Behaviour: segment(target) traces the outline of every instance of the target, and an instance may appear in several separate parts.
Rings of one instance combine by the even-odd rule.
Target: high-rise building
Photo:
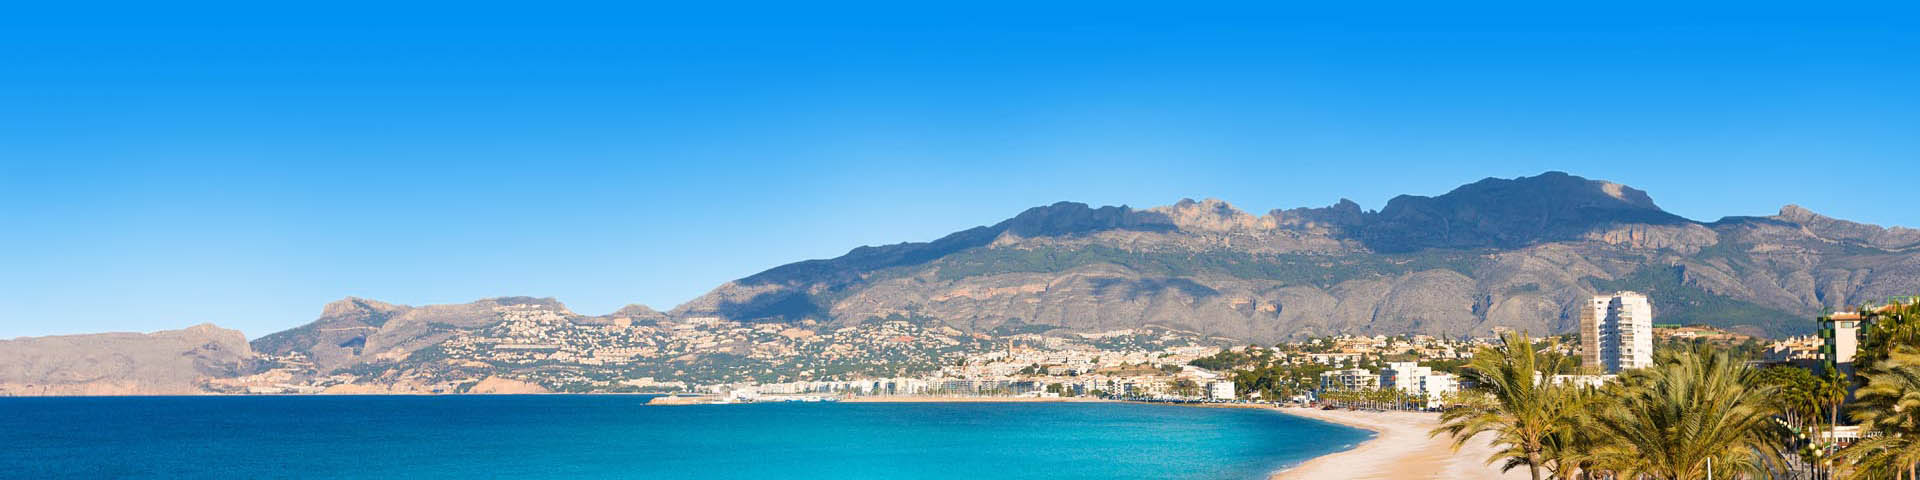
[[[1641,368],[1652,365],[1653,347],[1653,314],[1650,302],[1646,296],[1637,292],[1623,291],[1593,296],[1581,309],[1580,331],[1582,348],[1581,358],[1584,365],[1597,367],[1607,373],[1616,373],[1624,369]]]

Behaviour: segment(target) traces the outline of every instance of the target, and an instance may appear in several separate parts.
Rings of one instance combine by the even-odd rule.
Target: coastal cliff
[[[234,377],[250,372],[256,358],[243,333],[203,323],[190,328],[149,333],[111,333],[57,336],[0,340],[0,395],[155,395],[203,393],[209,379]]]

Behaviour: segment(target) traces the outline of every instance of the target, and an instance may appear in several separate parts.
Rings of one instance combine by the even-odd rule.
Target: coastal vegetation
[[[1881,362],[1881,367],[1866,375],[1867,386],[1857,391],[1858,403],[1851,416],[1882,435],[1861,441],[1843,452],[1843,459],[1853,464],[1864,474],[1879,478],[1915,478],[1915,465],[1920,462],[1920,407],[1920,384],[1920,350],[1903,345]]]
[[[1499,343],[1481,347],[1459,373],[1472,385],[1453,398],[1430,436],[1451,436],[1456,448],[1474,438],[1489,438],[1500,450],[1486,461],[1507,470],[1525,467],[1534,479],[1711,479],[1715,478],[1920,479],[1920,303],[1910,302],[1859,312],[1868,327],[1859,357],[1860,375],[1851,379],[1829,367],[1817,372],[1794,366],[1757,367],[1743,358],[1741,349],[1704,345],[1672,345],[1657,352],[1653,366],[1627,370],[1613,377],[1556,375],[1566,361],[1553,341],[1538,342],[1520,333],[1508,333]],[[1860,429],[1858,435],[1841,435],[1842,425]]]
[[[1500,345],[1483,348],[1468,365],[1465,374],[1478,385],[1475,391],[1482,394],[1461,396],[1461,403],[1442,414],[1442,426],[1433,432],[1453,435],[1456,450],[1478,434],[1492,434],[1495,443],[1505,446],[1496,460],[1504,462],[1503,471],[1522,466],[1528,468],[1533,479],[1541,480],[1543,471],[1558,470],[1560,452],[1549,452],[1550,447],[1557,450],[1578,426],[1580,406],[1566,390],[1550,381],[1561,359],[1538,350],[1531,339],[1519,333],[1510,333],[1504,336]]]
[[[1855,392],[1856,400],[1848,413],[1871,435],[1839,452],[1836,459],[1851,465],[1859,478],[1918,479],[1920,475],[1920,334],[1920,302],[1909,302],[1873,312],[1862,312],[1862,316],[1873,319],[1861,355],[1857,360],[1863,373],[1863,385]]]
[[[1758,373],[1722,351],[1699,350],[1664,353],[1651,368],[1629,371],[1615,384],[1587,400],[1591,407],[1573,413],[1574,423],[1590,423],[1597,428],[1584,432],[1591,437],[1582,456],[1591,460],[1589,468],[1661,479],[1705,478],[1717,467],[1723,478],[1764,478],[1771,467],[1770,458],[1779,458],[1786,433],[1774,418],[1781,410],[1770,399],[1775,387],[1758,382]]]

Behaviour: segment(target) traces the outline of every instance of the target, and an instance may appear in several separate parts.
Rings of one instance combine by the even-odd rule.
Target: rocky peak
[[[1797,223],[1801,223],[1817,219],[1824,219],[1826,218],[1810,210],[1795,204],[1788,204],[1781,207],[1775,218]]]
[[[1272,217],[1258,217],[1244,212],[1221,200],[1209,198],[1201,201],[1183,199],[1173,205],[1149,209],[1148,212],[1161,214],[1181,229],[1191,231],[1221,232],[1271,229],[1276,225]]]
[[[243,346],[246,342],[246,337],[241,331],[219,327],[218,325],[209,322],[194,325],[178,331],[185,335],[189,335],[229,341],[236,341]]]
[[[1328,227],[1341,227],[1361,225],[1372,212],[1364,211],[1357,203],[1349,199],[1341,198],[1336,204],[1325,207],[1315,208],[1302,207],[1284,210],[1272,210],[1269,215],[1280,225],[1313,227],[1317,226]]]
[[[328,303],[323,307],[322,318],[330,318],[371,315],[388,314],[404,311],[410,307],[350,296],[339,300]]]
[[[1819,214],[1801,206],[1789,204],[1780,208],[1779,213],[1770,219],[1794,223],[1801,226],[1807,233],[1825,240],[1852,242],[1877,248],[1897,250],[1920,246],[1920,230],[1901,227],[1886,228],[1875,225],[1836,219]]]
[[[645,305],[639,304],[629,304],[610,314],[609,316],[622,317],[645,318],[664,318],[666,315]]]
[[[1678,225],[1694,222],[1661,210],[1645,192],[1613,182],[1586,179],[1561,172],[1547,172],[1537,176],[1508,179],[1489,178],[1463,186],[1436,197],[1403,195],[1394,198],[1370,221],[1363,239],[1373,249],[1384,251],[1404,251],[1425,248],[1517,248],[1542,242],[1578,239],[1592,231],[1620,224]]]
[[[1522,214],[1529,213],[1549,213],[1554,210],[1592,209],[1622,211],[1643,211],[1664,213],[1644,191],[1616,183],[1600,180],[1592,180],[1558,171],[1549,171],[1536,176],[1510,179],[1488,178],[1459,187],[1438,197],[1402,195],[1391,200],[1381,214],[1393,214],[1407,209],[1436,205],[1458,208],[1477,208],[1490,213]]]
[[[1046,206],[1031,208],[1014,217],[995,226],[995,230],[1027,238],[1082,234],[1115,229],[1154,230],[1168,230],[1174,228],[1173,222],[1162,213],[1137,211],[1125,206],[1109,206],[1093,208],[1083,203],[1065,201]]]

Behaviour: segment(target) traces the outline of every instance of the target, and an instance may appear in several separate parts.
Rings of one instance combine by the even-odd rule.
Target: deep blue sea
[[[1193,408],[1129,404],[767,404],[695,406],[645,406],[648,396],[371,396],[0,398],[0,478],[515,478],[772,479],[1255,479],[1279,468],[1362,442],[1372,433],[1262,410]]]

